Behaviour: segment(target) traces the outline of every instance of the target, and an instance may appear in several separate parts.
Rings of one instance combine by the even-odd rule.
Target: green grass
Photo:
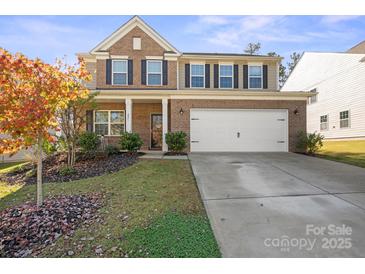
[[[95,248],[100,245],[103,250],[103,257],[219,257],[220,253],[216,243],[200,198],[190,166],[188,161],[175,160],[141,160],[137,164],[116,173],[67,183],[60,183],[44,184],[44,190],[45,196],[61,194],[75,194],[93,192],[103,192],[105,196],[105,204],[100,211],[101,221],[89,227],[84,226],[75,231],[74,236],[68,239],[60,238],[53,247],[47,247],[40,257],[66,257],[67,251],[71,250],[75,252],[74,257],[96,257]],[[34,199],[36,190],[35,185],[22,186],[16,191],[0,199],[0,210]],[[93,240],[82,241],[86,238],[93,237]]]
[[[318,153],[319,156],[327,159],[354,165],[365,168],[365,140],[353,140],[351,141],[324,141],[324,145]]]
[[[220,256],[215,239],[209,235],[210,226],[205,217],[201,216],[185,215],[171,212],[159,218],[146,228],[138,228],[125,234],[125,236],[128,248],[134,252],[129,255],[137,258],[141,256],[145,257],[191,257],[195,258],[216,257]]]
[[[10,171],[16,168],[18,168],[27,163],[28,162],[10,162],[8,163],[0,163],[0,173],[5,173]]]

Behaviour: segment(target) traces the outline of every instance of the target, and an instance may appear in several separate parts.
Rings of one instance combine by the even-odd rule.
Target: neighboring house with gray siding
[[[361,43],[348,51],[358,53],[305,52],[280,91],[315,91],[318,93],[308,99],[307,114],[307,132],[319,132],[324,135],[326,139],[354,139],[365,138],[365,47],[363,53],[359,53],[362,46]]]

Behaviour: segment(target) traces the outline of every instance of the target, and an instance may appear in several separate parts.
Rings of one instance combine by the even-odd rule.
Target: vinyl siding
[[[365,137],[365,63],[359,63],[358,65],[349,71],[342,73],[319,84],[317,88],[318,92],[318,100],[316,103],[308,105],[307,110],[307,119],[308,123],[307,128],[308,132],[320,131],[320,116],[328,114],[329,116],[329,129],[321,132],[326,138],[342,138]],[[340,128],[340,123],[339,112],[349,110],[350,122],[350,128]]]
[[[360,61],[365,55],[365,54],[325,53],[305,53],[304,55],[282,89],[282,91],[309,91],[315,87],[318,93],[317,98],[317,102],[307,106],[307,132],[321,132],[327,139],[358,138],[365,137],[365,63]],[[350,128],[340,128],[340,123],[339,112],[349,110],[350,124]],[[328,114],[328,130],[320,131],[320,116]]]

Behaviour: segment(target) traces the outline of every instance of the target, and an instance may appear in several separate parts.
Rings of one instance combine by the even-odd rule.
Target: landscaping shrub
[[[176,131],[178,132],[169,132],[165,134],[166,143],[168,146],[169,151],[176,152],[174,153],[179,153],[183,151],[187,146],[187,137],[186,133],[181,131]]]
[[[85,132],[80,135],[78,143],[82,152],[92,154],[93,152],[94,154],[97,149],[100,143],[100,139],[98,135],[96,133],[90,132]]]
[[[311,155],[313,155],[323,146],[323,142],[322,141],[325,137],[319,133],[313,132],[315,133],[310,133],[306,134],[305,132],[301,131],[298,135],[298,139],[297,148]]]
[[[130,152],[135,152],[139,150],[142,147],[143,143],[142,139],[140,138],[139,134],[135,133],[130,133],[126,132],[121,135],[120,143],[121,147],[121,148]]]
[[[65,166],[64,166],[60,168],[59,173],[60,175],[65,176],[71,175],[77,172],[76,171],[73,167]]]
[[[105,148],[105,152],[107,155],[108,156],[115,155],[120,153],[120,149],[116,146],[112,145],[107,145]]]

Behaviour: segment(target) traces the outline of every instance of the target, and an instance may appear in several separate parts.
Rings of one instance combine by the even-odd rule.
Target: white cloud
[[[39,34],[51,34],[56,32],[57,33],[78,33],[82,31],[84,30],[82,30],[77,28],[64,25],[56,24],[46,20],[40,19],[22,19],[15,20],[15,24],[30,33]]]
[[[206,42],[212,45],[220,46],[220,51],[225,51],[237,50],[241,52],[249,42],[261,42],[263,46],[263,53],[265,45],[271,42],[280,43],[292,43],[296,44],[311,43],[319,43],[322,41],[328,41],[337,39],[350,38],[351,35],[345,34],[350,30],[339,30],[330,26],[320,26],[323,21],[328,22],[340,22],[348,20],[353,20],[355,16],[327,16],[318,18],[318,25],[312,25],[304,26],[300,24],[300,21],[296,21],[295,17],[287,16],[202,16],[190,23],[185,31],[197,36],[196,39]]]
[[[356,19],[361,16],[357,16],[337,15],[332,15],[330,16],[323,16],[321,22],[325,24],[336,24],[342,22],[348,21]]]
[[[227,17],[221,16],[199,16],[199,19],[200,23],[212,25],[225,25],[229,23],[229,19],[228,21]]]

